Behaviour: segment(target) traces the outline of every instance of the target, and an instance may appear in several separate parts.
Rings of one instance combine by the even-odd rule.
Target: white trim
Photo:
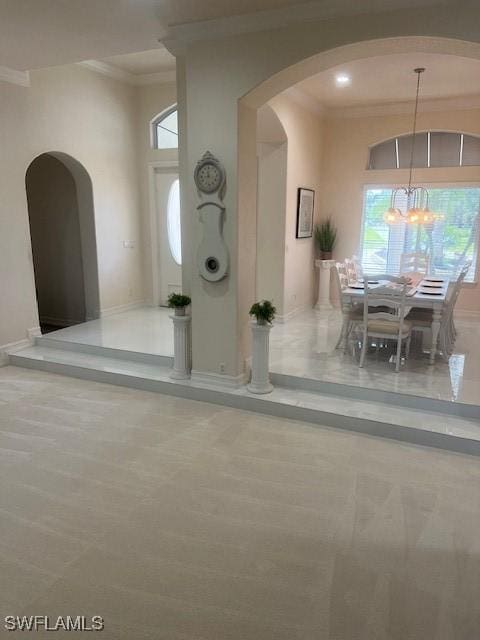
[[[176,83],[176,72],[174,69],[154,73],[142,74],[133,74],[108,63],[101,61],[92,59],[75,63],[92,71],[125,83],[134,86],[140,86],[154,84]]]
[[[179,173],[179,164],[178,160],[164,161],[155,161],[149,162],[147,167],[148,173],[149,209],[150,242],[151,254],[152,282],[152,289],[149,304],[155,307],[160,305],[160,289],[159,259],[158,233],[158,221],[156,195],[155,174],[158,170],[165,172],[171,171]]]
[[[27,335],[30,341],[33,343],[35,342],[35,338],[43,336],[42,335],[42,334],[40,326],[36,326],[27,330]]]
[[[137,301],[121,305],[111,307],[100,310],[100,318],[109,316],[126,311],[142,307],[146,305],[145,301],[141,300],[142,301]]]
[[[28,71],[20,71],[4,66],[0,66],[0,81],[6,82],[14,84],[25,87],[30,87],[30,79]]]
[[[191,375],[191,379],[192,383],[204,386],[225,389],[238,389],[245,385],[247,380],[247,374],[245,372],[237,376],[232,376],[225,374],[218,374],[211,372],[207,372],[195,370],[192,370]]]
[[[351,118],[374,117],[386,115],[396,115],[411,114],[413,109],[414,102],[408,101],[403,102],[340,107],[334,108],[327,108],[325,111],[327,117],[336,118]],[[472,95],[470,96],[464,96],[424,100],[419,104],[418,109],[419,113],[426,113],[444,111],[467,110],[480,109],[480,95]]]

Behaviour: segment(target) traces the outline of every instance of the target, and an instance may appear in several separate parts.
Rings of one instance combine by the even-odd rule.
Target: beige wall
[[[141,302],[150,295],[151,272],[149,242],[148,162],[178,157],[175,150],[160,152],[151,149],[149,120],[175,102],[175,87],[157,85],[134,87],[75,65],[31,72],[31,87],[22,87],[0,82],[0,265],[0,346],[25,340],[28,330],[36,328],[38,322],[25,186],[25,171],[34,158],[45,152],[59,152],[59,159],[73,157],[85,168],[92,181],[95,216],[100,298],[96,311],[106,312]],[[124,247],[124,241],[133,242],[133,248]]]
[[[416,10],[414,21],[410,10],[389,11],[385,12],[294,24],[267,32],[258,32],[218,38],[205,31],[198,39],[191,37],[188,28],[176,28],[167,46],[181,55],[180,65],[177,59],[177,84],[179,95],[185,99],[182,109],[188,135],[180,136],[183,217],[182,244],[190,249],[185,257],[184,290],[191,294],[194,319],[192,325],[194,369],[227,376],[226,383],[234,384],[244,378],[246,360],[249,356],[248,344],[243,338],[249,323],[246,302],[255,295],[255,269],[250,266],[252,237],[257,225],[251,223],[252,201],[249,195],[255,185],[250,170],[256,166],[255,122],[244,116],[244,107],[257,109],[285,89],[313,74],[354,58],[398,52],[431,51],[480,57],[480,35],[474,27],[480,18],[480,9],[460,6],[454,22],[447,7],[424,7]],[[227,174],[225,238],[232,259],[229,277],[217,285],[207,286],[198,275],[195,265],[195,253],[201,229],[197,216],[193,215],[198,199],[192,175],[197,162],[207,147],[223,161]],[[241,267],[248,264],[247,274]]]
[[[284,293],[283,316],[288,317],[305,308],[309,308],[313,305],[315,293],[314,248],[313,238],[296,239],[297,199],[299,187],[314,189],[316,198],[320,195],[322,184],[323,121],[319,115],[302,106],[283,93],[270,102],[284,128],[288,141],[285,237]],[[318,221],[319,208],[317,203],[315,217]]]
[[[370,184],[405,184],[408,180],[408,170],[366,171],[369,145],[411,131],[412,114],[368,117],[336,118],[329,117],[326,122],[325,133],[325,149],[322,168],[323,182],[320,203],[322,217],[331,215],[338,229],[338,240],[334,255],[335,259],[340,260],[358,252],[361,230],[364,186]],[[480,109],[467,110],[439,111],[418,114],[418,130],[446,130],[480,134]],[[457,167],[453,168],[435,168],[415,170],[414,181],[418,183],[452,183],[457,182],[480,183],[480,167]],[[480,285],[466,285],[459,300],[459,308],[480,312]]]
[[[39,325],[35,295],[25,187],[25,172],[33,159],[43,153],[51,151],[68,154],[82,164],[90,176],[93,187],[100,287],[100,306],[102,311],[143,300],[141,229],[137,167],[136,97],[134,88],[78,66],[68,66],[31,72],[31,86],[23,88],[0,82],[0,138],[1,142],[0,169],[1,190],[0,211],[0,266],[2,290],[0,326],[0,346],[25,339],[27,330]],[[134,249],[124,248],[123,241],[134,241]]]
[[[280,316],[284,316],[284,284],[285,262],[285,224],[287,181],[288,142],[274,144],[270,143],[258,143],[258,184],[257,207],[257,233],[256,280],[256,292],[255,299],[260,300],[265,299],[272,300]]]

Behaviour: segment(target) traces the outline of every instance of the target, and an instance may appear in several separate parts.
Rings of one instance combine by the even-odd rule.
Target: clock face
[[[215,164],[210,162],[207,162],[201,165],[196,175],[197,185],[200,190],[206,193],[212,193],[218,190],[221,186],[223,177],[221,169]]]

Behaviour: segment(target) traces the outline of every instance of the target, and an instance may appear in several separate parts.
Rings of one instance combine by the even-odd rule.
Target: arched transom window
[[[458,132],[428,131],[416,133],[415,145],[413,157],[413,167],[418,168],[469,166],[480,165],[480,137]],[[369,154],[368,169],[374,170],[379,169],[404,169],[410,166],[412,135],[410,134],[390,139],[370,147]]]
[[[160,115],[152,121],[152,133],[153,147],[156,149],[171,149],[178,148],[178,113],[176,105],[174,106],[160,114]]]

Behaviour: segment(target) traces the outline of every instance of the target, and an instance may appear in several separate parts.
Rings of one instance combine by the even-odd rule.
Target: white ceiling
[[[87,60],[104,58],[121,54],[150,50],[158,46],[158,39],[165,37],[169,25],[177,23],[190,22],[306,3],[301,0],[0,0],[0,65],[18,70],[26,70]]]
[[[320,18],[370,11],[382,11],[408,6],[420,6],[441,3],[445,0],[219,0],[0,0],[0,65],[18,70],[26,70],[94,59],[98,60],[117,55],[150,50],[158,47],[158,39],[166,37],[169,26],[219,18],[225,18],[271,10],[280,11],[299,7],[313,16]],[[290,17],[299,15],[299,11],[291,10]]]
[[[154,73],[173,70],[176,64],[175,57],[166,50],[163,46],[159,45],[158,48],[142,52],[128,54],[124,54],[105,58],[104,61],[122,70],[135,75],[149,74]]]
[[[454,56],[435,54],[395,54],[359,60],[324,71],[298,84],[297,88],[313,97],[324,107],[331,108],[363,106],[413,101],[415,97],[417,75],[412,70],[417,67],[425,67],[426,71],[422,75],[421,80],[420,99],[448,98],[480,94],[480,61]],[[351,84],[344,87],[338,87],[335,82],[335,75],[347,73],[351,78]]]

